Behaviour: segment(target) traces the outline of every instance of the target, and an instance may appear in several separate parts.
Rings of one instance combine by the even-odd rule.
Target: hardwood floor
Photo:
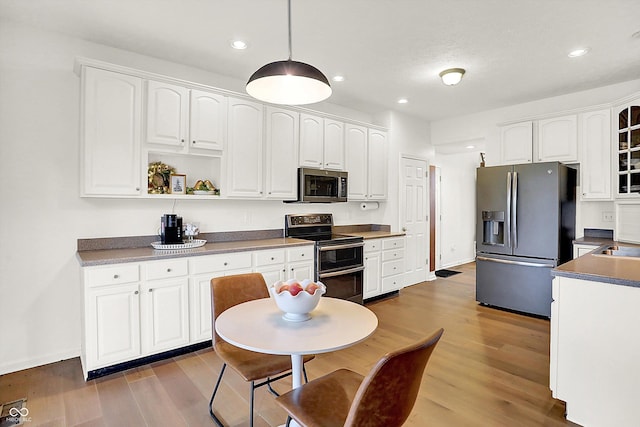
[[[549,321],[480,306],[475,301],[475,263],[455,267],[461,274],[415,285],[402,290],[399,296],[367,304],[379,317],[379,327],[372,337],[360,344],[334,353],[318,355],[307,367],[310,380],[343,366],[365,374],[384,353],[443,327],[445,332],[426,369],[418,399],[406,426],[544,426],[575,425],[564,419],[564,404],[552,398],[548,385],[549,357]],[[83,381],[79,358],[0,376],[0,403],[27,397],[30,421],[27,426],[203,426],[214,425],[209,417],[207,406],[221,363],[211,348],[87,382]],[[248,426],[248,385],[231,370],[227,370],[216,403],[216,412],[228,426]],[[274,426],[282,424],[286,416],[273,402],[273,398],[265,389],[256,391],[256,426]],[[275,388],[281,392],[290,388],[290,379],[284,379]]]

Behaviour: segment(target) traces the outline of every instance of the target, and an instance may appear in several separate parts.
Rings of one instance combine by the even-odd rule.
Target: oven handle
[[[334,277],[353,273],[363,271],[365,267],[364,266],[359,267],[334,272],[326,273],[320,273],[319,276],[320,279]]]
[[[333,250],[347,249],[352,248],[362,247],[364,246],[364,242],[360,242],[358,243],[339,245],[332,245],[319,247],[319,251],[321,252]]]

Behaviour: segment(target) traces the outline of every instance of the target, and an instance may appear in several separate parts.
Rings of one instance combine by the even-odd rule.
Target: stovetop
[[[285,215],[285,236],[307,240],[315,241],[319,245],[342,244],[362,242],[362,237],[344,235],[332,232],[333,220],[332,214],[328,214],[307,214]]]

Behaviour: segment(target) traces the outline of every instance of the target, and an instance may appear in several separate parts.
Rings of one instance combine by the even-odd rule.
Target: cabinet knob
[[[195,140],[191,142],[193,143],[191,144],[194,144],[195,146],[196,142]]]
[[[149,288],[148,292],[151,293],[153,290],[153,288]]]
[[[140,189],[141,188],[137,187],[136,186],[135,191],[140,191]]]
[[[167,268],[167,272],[171,272],[172,271],[171,268]]]
[[[304,257],[305,256],[304,252],[302,255],[301,253],[301,257]]]
[[[117,275],[116,273],[113,277],[114,279],[118,279],[119,277],[118,273]]]
[[[275,258],[273,257],[271,257],[272,262]]]
[[[229,264],[226,262],[225,261],[223,265],[226,266]]]
[[[140,292],[136,290],[134,293],[136,295],[140,294],[138,293]]]

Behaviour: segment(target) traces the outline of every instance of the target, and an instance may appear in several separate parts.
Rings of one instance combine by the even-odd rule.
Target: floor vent
[[[30,421],[29,412],[26,406],[26,397],[18,400],[1,404],[0,405],[0,427],[9,427],[23,424],[26,421]]]

